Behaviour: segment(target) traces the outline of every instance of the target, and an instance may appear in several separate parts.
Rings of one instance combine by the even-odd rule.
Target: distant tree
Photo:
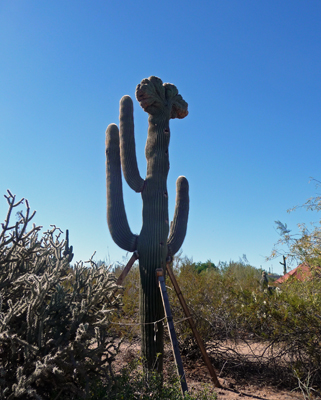
[[[210,261],[212,260],[207,260],[207,261],[203,263],[201,262],[193,263],[193,267],[195,268],[198,273],[202,273],[201,272],[213,269],[217,269],[217,268],[213,262]]]
[[[259,284],[262,274],[262,269],[255,268],[248,263],[246,263],[242,260],[237,262],[230,260],[232,261],[222,263],[221,261],[219,264],[221,273],[226,276],[228,276],[236,280],[241,287],[247,287],[251,283],[256,282],[254,283]]]
[[[239,263],[243,265],[250,265],[250,264],[247,258],[246,254],[243,254],[241,259],[241,257],[239,257]]]

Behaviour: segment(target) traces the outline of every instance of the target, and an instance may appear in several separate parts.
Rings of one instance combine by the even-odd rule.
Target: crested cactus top
[[[151,78],[144,79],[137,85],[136,92],[136,97],[144,111],[151,115],[155,115],[165,111],[169,112],[169,118],[172,119],[177,118],[182,119],[188,115],[188,104],[183,99],[174,85],[169,83],[163,83],[161,79],[154,76],[149,77]]]

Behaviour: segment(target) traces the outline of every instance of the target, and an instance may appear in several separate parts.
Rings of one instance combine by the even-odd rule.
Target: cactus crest
[[[136,98],[139,102],[142,108],[149,114],[156,115],[162,110],[167,108],[170,113],[170,119],[178,118],[181,119],[188,115],[188,105],[178,93],[177,87],[169,83],[164,83],[158,78],[153,76],[144,80],[136,87]]]

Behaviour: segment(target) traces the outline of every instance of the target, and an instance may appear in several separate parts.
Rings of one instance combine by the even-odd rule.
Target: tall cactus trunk
[[[169,120],[173,118],[183,118],[188,114],[187,104],[178,93],[176,86],[169,84],[163,84],[159,78],[152,77],[143,80],[136,88],[136,97],[142,107],[149,115],[148,134],[145,151],[147,163],[147,174],[145,179],[141,178],[138,171],[135,148],[132,99],[128,96],[123,97],[120,104],[120,131],[114,123],[108,126],[106,133],[107,178],[107,219],[110,232],[114,241],[122,248],[128,251],[138,251],[140,275],[140,309],[142,340],[142,354],[148,370],[157,370],[162,373],[163,363],[163,324],[164,312],[161,298],[156,279],[156,269],[162,268],[165,274],[167,257],[172,256],[178,251],[185,237],[189,210],[188,183],[185,177],[179,177],[177,181],[177,192],[175,212],[170,231],[169,227],[167,181],[167,177],[169,169],[169,158],[168,149],[170,137]],[[143,204],[143,222],[141,231],[138,236],[131,232],[127,221],[122,194],[121,167],[125,178],[129,186],[134,190],[141,193]]]
[[[164,114],[158,117],[150,116],[149,121],[148,137],[145,151],[147,162],[147,173],[144,189],[142,193],[143,205],[143,225],[138,240],[137,249],[140,256],[139,260],[140,276],[140,309],[142,340],[142,355],[147,360],[148,369],[156,367],[157,371],[162,371],[163,349],[163,320],[154,325],[150,323],[163,319],[164,315],[162,302],[156,279],[156,269],[161,268],[166,271],[167,241],[169,230],[168,209],[167,178],[169,167],[168,147],[170,138],[169,129],[169,115]]]

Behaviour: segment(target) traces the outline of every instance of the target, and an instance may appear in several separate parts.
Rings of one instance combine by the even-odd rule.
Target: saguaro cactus
[[[185,237],[187,225],[189,207],[188,182],[186,178],[181,176],[177,179],[176,194],[176,203],[173,221],[169,228],[167,178],[169,167],[169,158],[168,149],[170,137],[169,120],[176,118],[184,118],[188,113],[188,105],[183,99],[174,85],[162,82],[159,78],[153,76],[144,80],[136,87],[136,97],[142,107],[149,115],[148,119],[149,123],[145,153],[147,161],[147,174],[145,179],[141,178],[137,165],[134,134],[133,109],[133,102],[129,96],[124,96],[120,102],[120,123],[119,128],[114,124],[109,125],[106,131],[107,208],[107,220],[111,235],[116,244],[123,249],[132,252],[138,250],[140,275],[140,307],[142,342],[142,354],[147,362],[147,368],[162,371],[163,337],[163,326],[162,321],[155,323],[164,317],[162,302],[156,279],[156,269],[161,268],[165,271],[167,258],[173,256],[180,248]],[[122,190],[121,167],[125,178],[129,186],[136,192],[141,193],[143,203],[142,218],[142,228],[139,235],[133,234],[129,227],[124,206]]]

